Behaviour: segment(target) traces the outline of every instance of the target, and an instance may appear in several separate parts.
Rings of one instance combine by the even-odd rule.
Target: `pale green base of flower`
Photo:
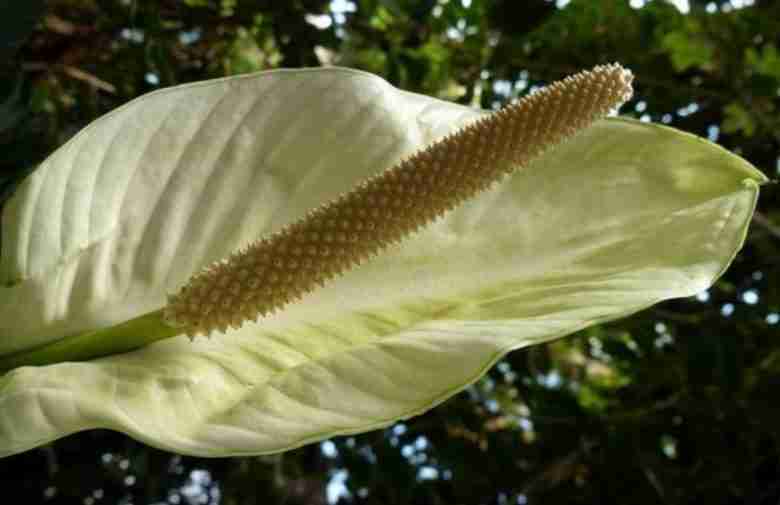
[[[72,336],[28,350],[0,357],[0,374],[20,366],[36,366],[68,361],[83,361],[108,355],[132,351],[156,341],[175,336],[181,333],[180,329],[173,328],[163,323],[162,310],[158,310],[114,326]]]

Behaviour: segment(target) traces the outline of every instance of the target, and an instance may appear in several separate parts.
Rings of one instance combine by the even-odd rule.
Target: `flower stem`
[[[27,350],[0,357],[0,374],[17,367],[30,365],[36,366],[67,361],[82,361],[133,350],[157,341],[178,335],[181,331],[164,324],[162,309],[127,321],[115,326],[74,335]]]

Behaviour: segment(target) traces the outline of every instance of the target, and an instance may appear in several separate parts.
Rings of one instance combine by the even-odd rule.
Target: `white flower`
[[[617,118],[599,121],[411,236],[274,313],[209,340],[190,341],[162,322],[167,298],[203,267],[306,217],[308,213],[485,113],[396,89],[375,76],[342,68],[270,72],[193,84],[151,93],[97,120],[44,161],[7,204],[3,212],[0,287],[0,367],[11,370],[0,377],[0,455],[13,454],[79,430],[102,427],[123,431],[152,445],[183,453],[216,456],[277,452],[337,434],[367,431],[422,412],[473,382],[507,351],[565,335],[589,325],[627,315],[664,299],[693,295],[707,288],[727,266],[742,243],[764,177],[747,162],[704,140],[664,127]]]

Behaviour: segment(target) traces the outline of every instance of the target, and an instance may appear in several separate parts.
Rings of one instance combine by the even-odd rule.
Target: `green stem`
[[[70,336],[57,341],[26,350],[0,357],[0,374],[21,366],[36,366],[68,361],[83,361],[103,356],[131,351],[156,341],[172,337],[181,333],[180,329],[172,328],[164,323],[162,317],[162,309],[111,327]]]

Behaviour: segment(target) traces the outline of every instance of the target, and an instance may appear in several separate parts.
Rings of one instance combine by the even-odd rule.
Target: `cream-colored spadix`
[[[196,275],[175,295],[170,297],[165,312],[166,321],[193,336],[240,327],[246,321],[256,319],[282,307],[406,237],[487,188],[513,171],[524,166],[550,148],[562,142],[606,115],[630,98],[632,74],[616,64],[596,68],[564,79],[475,122],[419,151],[386,171],[365,181],[349,192],[317,209],[271,236],[259,240],[227,259],[212,265]]]

